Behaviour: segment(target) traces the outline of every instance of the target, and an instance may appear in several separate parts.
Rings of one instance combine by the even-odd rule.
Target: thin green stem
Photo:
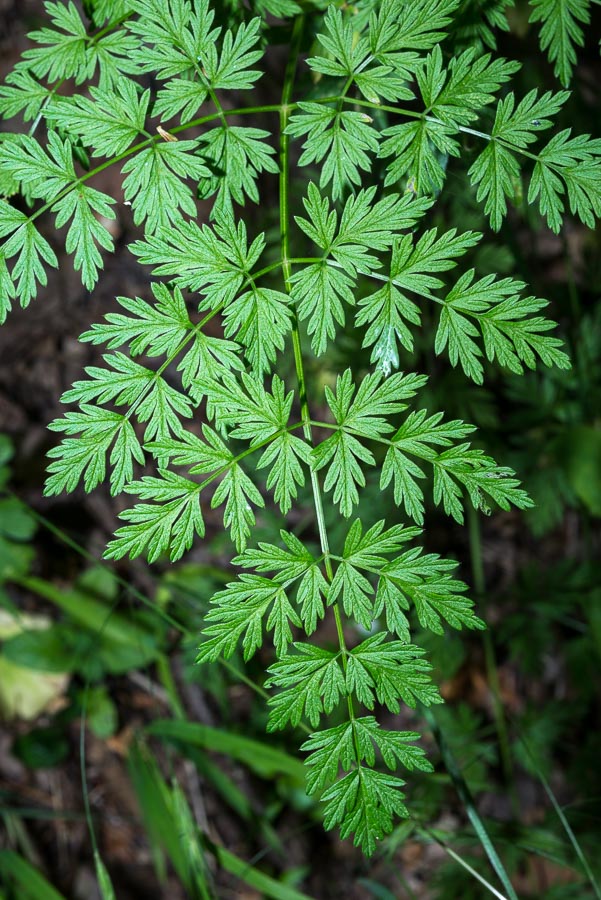
[[[479,598],[483,598],[486,592],[485,577],[482,553],[480,526],[477,513],[470,504],[468,507],[468,513],[470,555],[473,583],[476,594]]]
[[[292,278],[289,233],[290,214],[289,209],[289,156],[290,140],[286,130],[291,109],[291,98],[304,21],[303,16],[298,16],[294,24],[290,54],[285,75],[280,112],[280,218],[282,270],[286,292],[291,294]],[[298,315],[293,304],[292,341],[304,434],[308,443],[313,447],[312,421],[308,404],[306,382]],[[311,483],[318,531],[326,574],[330,584],[334,576],[331,560],[329,542],[325,520],[322,492],[317,472],[311,469]],[[347,650],[340,607],[336,601],[333,605],[333,611],[342,659],[343,671],[347,666]],[[348,695],[347,699],[350,722],[354,723],[355,715],[352,697]]]
[[[222,123],[223,127],[227,129],[228,125],[222,105],[213,88],[208,82],[206,75],[198,61],[195,65],[195,69],[213,104]]]
[[[437,125],[444,125],[448,124],[434,116],[430,115],[423,111],[413,110],[380,104],[370,101],[353,98],[343,97],[344,102],[397,115],[405,116],[416,119],[420,118]],[[500,143],[505,147],[535,161],[539,160],[540,156],[514,144],[500,137],[465,126],[456,124],[456,128],[459,133],[468,134],[489,142],[494,140]]]
[[[223,108],[214,90],[207,84],[207,89],[210,97],[218,113],[223,126],[226,130],[229,127],[225,113]]]
[[[339,113],[341,112],[348,93],[353,83],[354,75],[350,75],[347,80],[337,101],[337,108]]]
[[[86,739],[85,730],[87,715],[88,692],[90,684],[88,680],[84,689],[80,722],[79,748],[80,754],[80,772],[85,819],[90,837],[93,852],[96,858],[99,852],[95,831],[89,799],[89,793],[87,783],[87,777],[85,761],[86,759]]]
[[[220,656],[219,661],[226,670],[236,677],[235,678],[248,686],[264,700],[269,700],[269,693],[261,686],[252,681],[246,674],[238,669],[230,660]]]
[[[259,105],[247,107],[239,107],[231,109],[222,108],[222,112],[226,117],[230,116],[247,115],[255,116],[267,113],[281,113],[282,104],[273,104]],[[209,114],[174,127],[168,130],[173,134],[179,133],[193,127],[200,126],[214,120],[221,118],[221,113]],[[335,97],[327,97],[319,100],[320,103],[334,102],[339,98]],[[291,102],[288,105],[290,112],[299,107],[297,103]]]
[[[289,247],[289,153],[290,139],[286,132],[289,115],[289,108],[304,20],[299,16],[295,22],[293,33],[291,51],[286,71],[280,111],[280,219],[282,268],[286,292],[290,295],[292,284],[291,280],[292,274]],[[292,335],[295,366],[299,390],[301,415],[305,437],[309,443],[313,444],[310,412],[308,405],[303,357],[298,318],[296,310],[293,305],[293,318]],[[326,572],[330,581],[333,577],[333,571],[331,566],[329,544],[323,508],[321,489],[316,472],[312,471],[311,478],[318,529]]]
[[[122,24],[132,18],[132,13],[128,13],[113,21],[99,29],[96,33],[90,36],[90,42],[92,45],[107,34],[119,30]]]
[[[343,97],[344,102],[353,105],[398,115],[402,115],[412,118],[424,118],[424,112],[417,110],[383,104],[358,98],[347,97]],[[434,117],[429,116],[427,120],[437,123],[440,121]]]
[[[324,257],[293,257],[288,260],[293,265],[305,265],[321,263],[324,261]]]
[[[278,260],[271,264],[256,272],[251,273],[248,277],[247,283],[256,282],[256,280],[273,271],[282,267],[282,260]]]
[[[492,842],[484,824],[476,808],[472,795],[452,752],[440,728],[432,710],[425,708],[423,714],[430,727],[439,749],[445,768],[449,775],[462,802],[469,820],[484,850],[506,893],[509,900],[518,900],[518,899],[508,874]]]
[[[282,107],[282,103],[240,107],[229,109],[222,108],[223,115],[227,117],[229,116],[248,115],[254,116],[267,113],[281,113]],[[199,126],[216,119],[221,118],[221,113],[215,113],[203,116],[170,129],[170,133],[175,134],[193,127]],[[333,103],[337,102],[339,98],[338,95],[321,98],[315,101],[320,104]],[[287,105],[290,113],[300,107],[297,102],[290,101]]]
[[[494,648],[489,629],[483,632],[483,640],[487,678],[491,691],[494,718],[497,734],[504,777],[509,791],[513,812],[517,819],[519,812],[519,802],[515,788],[514,771],[509,738],[502,699]],[[476,599],[484,600],[486,592],[485,574],[482,554],[480,521],[478,512],[471,504],[467,504],[468,531],[473,583]]]
[[[452,859],[464,868],[480,883],[486,888],[486,890],[499,900],[507,900],[506,895],[502,894],[492,885],[464,859],[434,833],[425,828],[421,827],[416,830],[422,838],[435,841]]]
[[[435,303],[444,306],[444,301],[424,289],[419,291],[407,287],[403,282],[388,275],[384,275],[380,273],[355,267],[358,274],[382,282],[392,284],[401,288],[405,291],[409,290],[416,295]],[[325,261],[328,266],[345,271],[345,267],[336,260],[328,258]],[[470,311],[466,310],[461,310],[469,315]],[[478,317],[478,314],[470,313],[476,317]],[[315,261],[321,262],[323,260],[319,259]]]

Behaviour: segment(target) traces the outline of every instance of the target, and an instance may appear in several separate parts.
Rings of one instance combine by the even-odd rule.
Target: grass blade
[[[102,900],[117,900],[109,873],[100,855],[97,842],[90,804],[86,770],[86,756],[85,743],[89,681],[85,687],[80,726],[80,769],[83,801],[86,821],[93,850],[96,875]]]
[[[221,867],[272,900],[313,900],[309,896],[267,875],[239,858],[225,848],[216,846],[213,848]]]
[[[465,808],[468,817],[485,852],[507,895],[506,900],[519,900],[504,866],[492,842],[484,824],[476,808],[470,791],[458,767],[454,757],[442,733],[434,716],[430,710],[425,709],[424,714],[437,743],[446,769]]]
[[[114,890],[109,874],[97,850],[94,850],[94,860],[97,879],[101,894],[102,900],[116,900],[116,896]]]
[[[64,896],[54,889],[42,874],[18,853],[10,850],[0,850],[0,878],[11,881],[16,887],[21,900],[65,900]]]
[[[444,852],[465,869],[480,883],[486,888],[486,890],[499,900],[509,900],[506,896],[502,894],[492,885],[464,859],[446,843],[437,836],[434,832],[423,826],[418,826],[417,831],[424,839],[436,842]]]
[[[262,742],[198,723],[176,720],[162,720],[158,719],[145,728],[147,734],[173,741],[179,741],[222,753],[244,764],[258,775],[268,779],[278,775],[287,775],[304,786],[305,780],[305,770],[303,764],[283,751],[270,747]]]
[[[543,773],[538,766],[534,755],[525,739],[521,736],[518,737],[524,747],[532,763],[555,812],[561,823],[572,845],[584,872],[588,878],[597,900],[601,900],[601,890],[599,884],[587,858],[575,834],[572,829],[566,816],[553,791]]]
[[[451,848],[443,844],[446,853],[463,867],[489,891],[492,895],[500,900],[507,900],[507,898],[502,894],[484,878],[458,854]]]
[[[159,880],[164,880],[165,871],[164,850],[187,890],[191,887],[188,875],[188,867],[185,852],[180,839],[180,828],[174,817],[173,805],[170,791],[159,770],[155,761],[144,744],[137,742],[130,747],[128,765],[131,780],[141,810],[142,820],[150,841],[155,867]]]
[[[192,897],[211,898],[202,882],[205,868],[203,850],[192,815],[184,796],[178,786],[171,790],[162,777],[157,765],[145,745],[139,743],[133,745],[130,751],[130,769],[133,784],[141,806],[145,825],[154,844],[164,847],[177,873]],[[206,840],[224,870],[234,875],[269,898],[276,900],[312,900],[308,896],[263,873],[224,848],[211,844]],[[192,881],[190,877],[192,869],[197,877]],[[199,868],[199,858],[203,862]]]

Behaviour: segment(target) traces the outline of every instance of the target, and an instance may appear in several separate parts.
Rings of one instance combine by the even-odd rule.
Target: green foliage
[[[28,546],[27,542],[35,532],[35,523],[28,511],[15,497],[5,496],[4,491],[9,480],[11,472],[9,466],[14,451],[12,443],[6,435],[0,433],[0,514],[0,582],[16,574],[20,575],[27,571],[33,554],[32,549]]]
[[[531,0],[532,11],[530,17],[530,22],[540,23],[540,45],[542,50],[546,50],[550,61],[554,64],[554,73],[565,87],[570,83],[574,65],[577,61],[576,48],[584,45],[584,27],[590,23],[590,4],[588,0]]]
[[[64,900],[64,896],[57,891],[28,861],[16,852],[4,849],[0,853],[0,872],[3,882],[18,890],[20,895],[30,900]]]
[[[433,504],[460,523],[467,505],[487,511],[532,506],[513,470],[464,440],[475,427],[431,410],[421,399],[427,376],[397,369],[421,341],[478,385],[499,369],[516,375],[538,366],[569,368],[543,299],[523,295],[527,285],[509,275],[476,270],[484,236],[458,222],[447,228],[438,214],[456,177],[498,232],[526,181],[528,201],[558,233],[568,213],[592,228],[601,211],[601,141],[557,127],[567,92],[526,93],[510,85],[520,65],[480,49],[495,46],[493,28],[504,26],[505,1],[488,8],[442,0],[386,0],[345,5],[265,0],[218,25],[210,0],[92,2],[90,30],[73,3],[46,3],[50,25],[31,34],[32,43],[0,92],[0,115],[35,121],[29,133],[9,132],[0,143],[0,320],[16,297],[26,307],[57,262],[55,249],[34,222],[49,210],[85,287],[92,290],[113,242],[104,220],[114,218],[115,199],[88,184],[108,166],[120,167],[123,196],[142,232],[129,249],[157,278],[150,299],[119,297],[120,308],[86,331],[81,340],[109,346],[102,365],[91,366],[61,399],[74,407],[49,427],[65,437],[51,451],[46,494],[93,489],[108,479],[113,494],[135,497],[105,555],[179,560],[206,531],[207,508],[220,508],[242,572],[214,595],[205,620],[198,659],[205,663],[242,652],[246,661],[270,639],[276,655],[268,670],[270,731],[308,721],[314,730],[306,744],[309,791],[322,793],[325,823],[370,853],[407,811],[397,768],[430,770],[411,732],[392,732],[361,710],[413,708],[442,702],[415,630],[482,629],[451,562],[417,544],[429,514],[420,482],[431,472]],[[588,12],[586,3],[536,3],[531,16],[545,20],[540,37],[565,84]],[[244,106],[238,95],[253,90],[265,66],[266,13],[293,20],[280,103],[263,107]],[[320,386],[313,376],[306,344],[320,357],[339,339],[345,327],[370,354]],[[286,520],[279,544],[254,539],[257,514],[272,498]],[[380,491],[411,525],[375,520],[368,503],[370,472],[378,470]],[[205,876],[160,827],[155,829],[183,880]],[[181,801],[165,784],[147,805],[149,816],[173,820]],[[269,204],[278,175],[279,236],[249,204]],[[131,775],[144,796],[152,763],[134,750]],[[306,642],[328,616],[336,628],[334,649]],[[303,215],[294,216],[291,183],[296,140]],[[327,505],[351,523],[340,541],[328,528]],[[317,35],[311,51],[303,45],[308,10]],[[58,92],[65,79],[85,88],[74,98]],[[200,201],[210,201],[209,221],[199,225]],[[309,495],[306,517],[288,516]],[[322,717],[331,713],[339,724],[322,727]],[[470,9],[477,25],[468,39]]]

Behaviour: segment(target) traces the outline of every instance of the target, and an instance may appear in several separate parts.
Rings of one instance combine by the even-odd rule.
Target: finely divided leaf
[[[146,501],[120,513],[119,517],[128,524],[116,530],[115,537],[109,544],[105,557],[109,559],[119,559],[127,555],[133,558],[145,552],[150,563],[154,562],[164,553],[168,553],[172,561],[178,560],[191,546],[196,535],[203,538],[205,529],[199,501],[200,489],[197,483],[164,469],[160,473],[160,477],[146,476],[125,486],[126,492],[134,494]]]
[[[3,292],[0,298],[0,324],[4,321],[10,308],[10,300],[14,295],[18,296],[22,307],[26,307],[37,294],[37,284],[47,285],[47,276],[44,263],[53,267],[58,267],[58,260],[50,244],[37,230],[27,216],[3,200],[0,200],[0,238],[8,237],[0,248],[2,263],[0,273]],[[13,257],[16,258],[9,275],[5,261]]]
[[[547,51],[550,62],[554,63],[554,73],[565,87],[569,86],[573,68],[577,60],[575,48],[584,45],[584,27],[590,23],[590,0],[530,0],[531,11],[529,22],[541,22],[539,41],[542,49]]]
[[[293,114],[286,132],[294,137],[307,136],[298,165],[306,166],[316,163],[323,163],[320,178],[320,187],[324,188],[331,183],[333,200],[340,199],[346,186],[358,186],[361,182],[361,172],[370,171],[372,164],[370,156],[378,150],[378,131],[371,126],[372,118],[364,113],[353,111],[345,111],[312,102],[300,101],[298,105],[301,112]]]
[[[426,109],[444,123],[456,129],[460,126],[467,125],[478,117],[480,110],[494,100],[494,96],[499,90],[520,67],[519,63],[501,58],[493,59],[490,54],[478,55],[475,48],[468,49],[451,60],[447,72],[442,68],[442,50],[437,46],[427,58],[426,65],[418,70],[417,77]]]
[[[322,800],[325,804],[324,824],[327,830],[339,825],[341,838],[345,838],[354,835],[354,844],[360,847],[368,857],[373,854],[379,841],[392,830],[394,816],[408,817],[409,813],[403,801],[405,795],[399,790],[405,783],[396,776],[379,772],[363,766],[358,766],[329,788],[322,796]]]
[[[221,32],[220,28],[213,29],[214,13],[210,7],[209,0],[197,0],[193,5],[183,0],[129,0],[129,4],[138,15],[137,19],[128,22],[127,28],[136,36],[138,48],[133,57],[143,72],[149,72],[164,80],[192,71],[199,75],[199,60],[205,52],[214,52],[214,45]]]
[[[383,287],[359,301],[359,309],[355,321],[358,326],[369,324],[362,346],[373,346],[371,361],[376,362],[379,370],[387,376],[392,368],[397,368],[399,363],[397,342],[409,350],[413,350],[413,336],[406,323],[420,325],[421,313],[416,303],[407,295],[407,291],[431,298],[431,291],[442,286],[443,282],[432,273],[454,269],[457,259],[477,244],[481,237],[479,233],[469,231],[459,235],[454,228],[438,237],[438,229],[430,229],[416,243],[410,233],[396,240],[393,247],[389,278]]]
[[[46,78],[52,83],[61,79],[74,78],[76,85],[91,78],[95,67],[95,61],[89,50],[89,42],[86,27],[74,2],[52,2],[46,1],[45,9],[55,28],[46,27],[29,33],[27,37],[39,46],[22,52],[22,62],[16,65],[19,70],[27,69],[39,78]]]
[[[385,54],[384,59],[394,65],[398,65],[397,57],[401,56],[401,63],[405,62],[407,54],[398,51],[413,50],[428,50],[444,39],[447,26],[452,22],[454,13],[460,0],[414,0],[410,4],[397,0],[383,0],[376,25],[372,24],[370,30],[372,37],[372,51],[381,59],[381,54]]]
[[[50,208],[57,213],[55,225],[59,228],[71,220],[65,243],[66,252],[74,254],[74,266],[76,271],[81,271],[81,281],[89,291],[94,287],[98,279],[98,275],[104,264],[99,247],[109,251],[113,249],[113,237],[99,219],[111,220],[116,217],[112,207],[114,201],[111,197],[86,185],[81,185],[76,189],[72,190]]]
[[[561,349],[562,341],[546,334],[555,327],[555,323],[540,316],[531,315],[548,306],[547,301],[531,297],[523,298],[520,293],[524,287],[523,283],[510,278],[497,279],[492,274],[475,281],[475,272],[470,268],[456,283],[444,300],[436,337],[435,351],[440,354],[447,346],[452,366],[460,363],[465,373],[480,385],[483,380],[482,351],[474,339],[482,334],[487,358],[492,362],[496,357],[502,365],[519,374],[523,371],[523,366],[534,368],[537,356],[547,365],[556,365],[563,369],[569,367],[569,360]]]
[[[354,280],[346,273],[330,266],[325,261],[304,267],[292,275],[292,298],[295,302],[300,320],[307,321],[307,330],[311,338],[311,345],[314,353],[319,356],[325,352],[329,342],[335,338],[337,330],[336,325],[345,325],[345,311],[343,303],[351,306],[354,302],[353,289],[355,285]]]
[[[268,728],[271,731],[283,729],[289,723],[295,726],[306,716],[314,728],[318,725],[322,713],[331,713],[341,697],[346,694],[345,680],[341,663],[340,654],[307,644],[295,643],[294,647],[297,652],[293,654],[288,653],[269,668],[270,677],[266,683],[267,687],[273,686],[284,689],[270,699],[269,704],[271,708]]]
[[[328,466],[324,487],[326,491],[334,488],[334,502],[339,504],[342,514],[347,518],[359,500],[358,487],[365,486],[365,479],[360,462],[375,465],[375,459],[372,453],[355,435],[365,439],[378,438],[393,430],[393,426],[386,420],[386,416],[406,409],[405,400],[413,396],[425,382],[424,377],[397,373],[384,381],[380,373],[368,374],[356,390],[350,369],[337,379],[335,395],[327,386],[325,391],[328,404],[335,418],[336,427],[333,434],[316,446],[313,452],[313,464],[316,471]]]
[[[260,541],[258,549],[248,549],[241,555],[233,560],[235,564],[261,572],[277,572],[277,580],[286,590],[293,584],[297,585],[296,601],[306,634],[310,634],[316,629],[318,619],[324,618],[324,600],[328,595],[328,585],[320,569],[320,561],[292,534],[283,530],[280,533],[286,549]]]
[[[234,338],[245,347],[245,352],[253,372],[260,374],[269,371],[277,356],[284,348],[285,339],[291,328],[292,319],[289,304],[289,297],[281,292],[265,288],[258,288],[253,286],[251,290],[246,291],[229,304],[224,312],[224,333],[227,338]]]
[[[117,297],[118,304],[131,315],[108,313],[103,323],[93,324],[90,330],[81,335],[80,340],[97,344],[106,343],[110,350],[129,344],[132,355],[145,354],[152,357],[173,354],[188,334],[192,327],[181,291],[176,287],[172,293],[163,283],[153,283],[151,288],[156,301],[153,305],[139,298],[131,299],[124,297]]]
[[[122,172],[127,176],[123,183],[124,194],[127,202],[131,203],[136,225],[144,221],[149,232],[156,231],[159,226],[167,226],[178,219],[179,210],[193,217],[197,211],[190,186],[186,183],[186,179],[191,178],[197,181],[211,176],[209,171],[195,152],[198,146],[195,140],[172,142],[155,142],[149,147],[140,151],[123,165]]]
[[[7,74],[4,82],[0,87],[0,115],[7,119],[22,113],[25,122],[35,119],[50,95],[50,89],[39,82],[26,70],[14,70]]]
[[[601,141],[586,135],[571,136],[571,129],[566,129],[555,135],[541,151],[535,165],[528,193],[528,203],[538,199],[541,211],[547,218],[551,228],[558,234],[563,221],[564,204],[562,196],[567,189],[571,213],[579,217],[587,227],[594,228],[596,218],[601,217]]]
[[[268,141],[271,136],[269,131],[247,126],[221,125],[207,131],[200,136],[203,158],[212,177],[203,186],[203,196],[207,197],[218,190],[215,210],[219,212],[228,208],[232,201],[244,206],[246,196],[255,203],[259,203],[258,177],[262,171],[276,173],[280,170],[273,157],[275,150]]]
[[[240,25],[235,35],[230,30],[225,33],[220,54],[217,52],[214,42],[207,42],[200,55],[202,64],[201,73],[212,89],[231,90],[250,90],[262,73],[251,68],[263,55],[263,50],[255,49],[260,37],[261,19],[256,17]]]
[[[233,223],[217,217],[213,227],[206,225],[199,226],[193,221],[186,221],[178,214],[174,214],[172,226],[158,228],[156,233],[130,245],[131,250],[143,264],[154,265],[154,274],[171,276],[171,280],[181,288],[198,292],[203,296],[198,305],[199,310],[216,309],[233,300],[244,281],[244,275],[257,260],[264,246],[264,235],[259,235],[249,248],[244,223],[239,221],[236,228]]]
[[[122,79],[113,90],[103,90],[93,87],[89,88],[91,98],[80,96],[55,98],[49,106],[49,119],[60,127],[79,136],[85,145],[94,149],[96,154],[109,157],[116,156],[124,152],[136,140],[143,136],[146,115],[151,93],[147,90],[140,94],[133,81]]]
[[[216,660],[221,654],[227,658],[233,654],[238,642],[243,635],[243,648],[245,661],[249,659],[263,643],[263,625],[266,615],[265,629],[274,631],[273,640],[279,655],[283,654],[292,638],[290,623],[300,626],[300,619],[288,600],[282,587],[276,582],[258,575],[242,574],[238,580],[229,584],[212,598],[212,607],[206,617],[208,624],[203,630],[204,639],[199,649],[198,661]]]
[[[422,659],[424,652],[421,648],[398,641],[386,641],[387,634],[381,633],[368,638],[350,652],[347,660],[346,683],[349,691],[355,694],[360,703],[373,710],[375,701],[386,706],[391,712],[399,713],[399,698],[407,705],[413,708],[420,702],[427,706],[443,702],[430,678],[431,665]]]
[[[82,478],[86,492],[91,491],[104,480],[106,471],[106,455],[112,445],[110,460],[112,468],[110,484],[112,496],[120,494],[133,476],[133,461],[143,464],[145,459],[134,429],[126,416],[103,408],[81,403],[79,411],[66,413],[64,417],[49,424],[51,430],[80,436],[64,438],[58,446],[51,449],[47,455],[54,461],[48,466],[49,477],[46,482],[44,493],[49,496],[64,492],[73,492]]]

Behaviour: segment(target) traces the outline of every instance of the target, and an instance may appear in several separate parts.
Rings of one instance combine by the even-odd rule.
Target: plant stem
[[[280,111],[280,220],[282,269],[286,292],[290,295],[292,274],[289,247],[289,137],[285,132],[288,122],[290,101],[304,21],[302,16],[298,16],[294,25],[290,55],[286,71]],[[299,390],[301,413],[304,434],[309,443],[313,444],[310,412],[308,406],[305,374],[297,310],[293,304],[292,309],[293,314],[292,337],[295,366]],[[321,490],[317,473],[312,470],[311,479],[320,541],[327,575],[330,581],[333,577],[328,538],[325,523]]]
[[[491,691],[493,711],[499,746],[503,773],[509,792],[514,815],[517,819],[519,813],[519,803],[515,789],[514,772],[509,739],[502,700],[494,648],[490,632],[487,628],[482,635],[484,648],[487,679]],[[467,511],[470,556],[472,571],[472,578],[476,599],[483,600],[486,592],[485,576],[482,553],[480,524],[478,511],[468,502]]]
[[[431,729],[435,740],[439,748],[444,766],[449,775],[462,802],[469,820],[479,840],[481,845],[504,888],[509,900],[518,900],[517,896],[502,862],[497,853],[484,824],[476,808],[472,795],[452,752],[440,728],[432,710],[425,708],[423,714]]]
[[[289,108],[304,20],[300,15],[295,21],[292,38],[291,49],[285,75],[280,112],[280,187],[279,193],[280,209],[281,259],[284,283],[287,294],[291,294],[291,267],[289,233],[289,153],[290,139],[286,132],[289,115]],[[301,413],[305,438],[312,444],[312,431],[306,391],[306,383],[298,318],[294,304],[291,309],[293,314],[292,337],[295,366],[299,390]],[[312,471],[311,475],[319,534],[326,570],[330,579],[332,575],[327,534],[324,524],[323,507],[319,482],[313,477],[317,474]]]
[[[365,100],[342,96],[342,100],[347,103],[397,115],[401,115],[415,119],[421,118],[433,124],[445,126],[445,123],[438,118],[429,114],[425,111],[419,111],[389,106]],[[494,135],[465,126],[456,124],[457,132],[470,135],[489,142],[494,140],[510,150],[535,161],[540,160],[541,156],[514,144],[500,136]],[[554,166],[547,161],[547,165]]]
[[[304,21],[304,16],[299,16],[295,21],[292,37],[290,54],[286,70],[280,110],[280,218],[282,269],[286,293],[290,295],[292,274],[289,241],[289,150],[290,140],[286,132],[290,111],[290,104]],[[306,382],[298,317],[296,310],[293,304],[292,344],[297,378],[304,435],[309,445],[313,445],[311,418],[307,397]],[[333,580],[333,571],[323,505],[322,493],[317,472],[311,469],[311,481],[317,525],[326,574],[329,582]],[[343,670],[346,671],[347,661],[347,650],[340,607],[337,601],[333,606],[333,610],[339,644],[341,649]],[[356,721],[352,697],[347,697],[350,722]]]
[[[418,834],[426,841],[434,841],[456,862],[463,867],[495,897],[499,900],[507,900],[506,896],[502,894],[492,885],[464,859],[434,833],[425,828],[419,827]]]

